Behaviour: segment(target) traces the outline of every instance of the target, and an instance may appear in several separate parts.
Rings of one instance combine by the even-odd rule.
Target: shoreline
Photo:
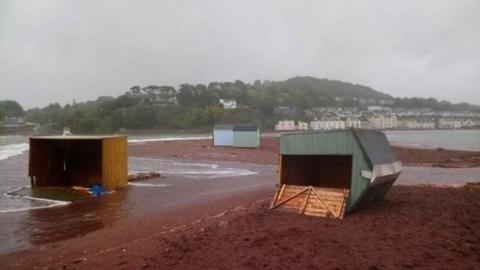
[[[165,141],[153,141],[140,144],[128,144],[129,156],[140,157],[155,157],[176,158],[194,160],[225,161],[232,161],[248,163],[278,165],[279,140],[278,137],[262,137],[260,147],[255,149],[236,148],[228,147],[213,147],[211,139],[193,140]],[[404,166],[438,167],[447,168],[465,168],[480,167],[480,151],[472,151],[448,150],[440,148],[434,149],[425,149],[409,147],[396,146],[392,146],[394,153]]]

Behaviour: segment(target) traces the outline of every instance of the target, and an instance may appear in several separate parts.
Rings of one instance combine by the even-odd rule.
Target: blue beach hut
[[[213,131],[213,145],[216,146],[233,146],[233,140],[234,136],[233,133],[234,125],[215,125]]]

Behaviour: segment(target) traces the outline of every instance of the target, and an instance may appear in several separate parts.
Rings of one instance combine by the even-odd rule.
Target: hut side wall
[[[214,143],[213,141],[214,146],[233,146],[233,131],[231,130],[214,130],[213,133],[213,137]]]
[[[254,148],[259,147],[260,143],[260,135],[258,130],[256,131],[233,131],[233,146],[236,147],[241,147]]]
[[[373,202],[380,200],[384,197],[386,193],[392,186],[395,181],[395,179],[391,179],[391,180],[381,183],[381,184],[369,186],[358,200],[348,211],[350,213],[362,208],[363,207]]]
[[[128,165],[127,140],[127,136],[124,137],[106,138],[102,140],[102,171],[101,176],[102,180],[102,184],[105,188],[109,189],[113,189],[126,186],[128,182]]]
[[[369,184],[369,180],[361,177],[361,170],[371,170],[358,143],[350,131],[341,131],[337,132],[315,133],[294,134],[282,136],[280,146],[280,155],[317,155],[321,152],[321,155],[352,155],[352,160],[350,193],[347,205],[347,211],[354,206],[357,201],[365,191]]]

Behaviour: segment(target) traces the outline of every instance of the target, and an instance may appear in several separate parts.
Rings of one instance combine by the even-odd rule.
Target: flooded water
[[[275,182],[275,167],[266,165],[243,164],[231,162],[203,162],[180,160],[129,157],[129,173],[157,171],[162,177],[131,183],[127,187],[111,194],[97,197],[74,195],[56,190],[32,190],[28,185],[27,169],[28,151],[23,151],[0,161],[1,182],[0,189],[1,194],[0,201],[0,253],[3,253],[36,245],[70,238],[109,226],[119,220],[141,217],[148,214],[172,209],[209,200],[225,198],[233,194],[250,191],[273,186]],[[45,197],[55,198],[55,200],[43,198]]]
[[[273,186],[276,182],[276,166],[228,162],[204,162],[170,159],[129,157],[129,173],[158,171],[162,177],[131,183],[125,188],[108,195],[97,197],[83,197],[56,190],[30,190],[27,174],[28,162],[28,138],[24,136],[2,136],[0,140],[0,253],[2,253],[81,235],[111,225],[119,220],[141,217],[148,214],[209,200],[224,198],[236,193],[252,191]],[[430,133],[388,131],[387,135],[393,143],[417,147],[432,148],[441,147],[445,148],[479,150],[478,139],[479,131],[449,131],[449,135],[443,131],[425,131]],[[454,185],[479,180],[480,168],[454,169],[406,167],[396,184],[410,184],[429,183]],[[150,141],[173,140],[171,136],[143,136],[129,138],[129,143],[143,143]],[[184,136],[180,139],[202,139],[209,135]],[[457,142],[452,142],[452,135]],[[428,141],[428,137],[436,138]]]

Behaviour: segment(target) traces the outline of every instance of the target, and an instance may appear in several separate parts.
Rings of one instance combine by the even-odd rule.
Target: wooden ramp
[[[297,213],[311,216],[324,217],[343,218],[348,197],[349,191],[348,189],[329,188],[308,186],[286,185],[284,184],[279,187],[271,204],[270,209],[279,209],[285,211],[297,212]]]

